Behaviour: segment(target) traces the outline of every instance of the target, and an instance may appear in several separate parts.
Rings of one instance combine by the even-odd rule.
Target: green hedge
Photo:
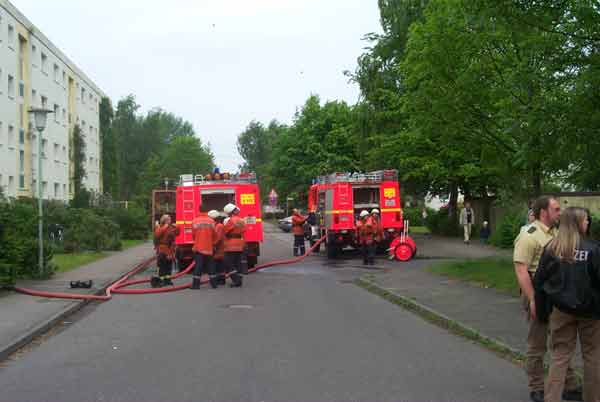
[[[503,248],[512,248],[516,237],[517,237],[523,224],[523,218],[527,214],[523,211],[517,210],[508,212],[498,223],[490,239],[490,243],[495,246]]]
[[[438,211],[434,211],[432,210],[428,211],[427,226],[432,233],[434,234],[446,236],[452,236],[456,237],[462,235],[462,229],[458,223],[458,218],[455,216],[450,216],[447,208],[443,208]]]

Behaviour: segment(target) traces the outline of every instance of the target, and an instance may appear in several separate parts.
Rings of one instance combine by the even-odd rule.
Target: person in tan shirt
[[[529,328],[527,340],[527,359],[526,368],[530,393],[530,399],[534,402],[544,402],[544,358],[547,351],[548,325],[537,320],[535,316],[535,303],[533,283],[533,277],[538,266],[540,258],[547,243],[553,239],[557,232],[555,228],[560,217],[560,204],[555,198],[548,196],[541,196],[535,202],[533,207],[535,220],[528,229],[520,233],[515,240],[513,259],[515,271],[520,288],[524,306],[529,322]],[[565,383],[564,400],[582,401],[582,391],[579,387],[573,369],[569,367]]]

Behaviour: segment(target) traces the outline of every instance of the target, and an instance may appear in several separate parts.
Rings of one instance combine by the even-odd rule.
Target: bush
[[[490,244],[503,248],[512,248],[516,237],[517,237],[523,224],[523,216],[525,215],[523,211],[510,211],[500,220],[496,226],[495,230],[492,234],[490,240]]]
[[[590,233],[590,237],[596,241],[600,241],[600,214],[592,214],[591,220],[592,220],[591,224]]]
[[[438,211],[428,211],[427,226],[431,232],[431,233],[444,236],[461,236],[462,232],[462,228],[459,226],[458,221],[456,216],[450,216],[447,208],[443,208]]]
[[[64,238],[64,250],[67,252],[78,252],[84,250],[100,251],[105,250],[121,250],[121,239],[119,226],[108,218],[98,214],[95,210],[89,209],[80,209],[70,208],[68,219],[65,225]]]
[[[54,266],[49,262],[52,258],[52,248],[48,240],[44,241],[44,272],[40,273],[38,269],[38,222],[37,205],[33,199],[20,199],[9,201],[0,201],[0,245],[0,277],[6,278],[10,276],[31,278],[38,277],[50,277],[54,271]],[[44,233],[47,233],[47,221],[45,223]]]
[[[403,211],[403,219],[408,220],[409,220],[409,225],[412,226],[423,226],[422,209],[420,208],[414,208],[410,207],[412,208],[404,208]],[[428,211],[428,216],[433,211]]]
[[[112,208],[104,210],[103,214],[119,226],[123,238],[135,240],[144,240],[148,238],[149,228],[149,214],[142,208],[138,207],[135,205],[130,205],[128,209],[122,208]]]

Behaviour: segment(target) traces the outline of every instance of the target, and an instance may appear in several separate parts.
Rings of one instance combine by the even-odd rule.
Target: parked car
[[[285,232],[290,232],[292,228],[292,216],[290,216],[279,220],[278,223],[279,228]]]

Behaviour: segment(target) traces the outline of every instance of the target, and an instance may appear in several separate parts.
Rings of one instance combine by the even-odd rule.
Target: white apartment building
[[[72,176],[73,166],[70,160],[70,145],[75,124],[80,126],[85,142],[86,161],[84,165],[87,175],[83,183],[88,190],[102,192],[101,161],[101,146],[99,134],[99,105],[104,93],[7,0],[0,0],[0,186],[6,197],[37,196],[38,134],[27,111],[32,107],[42,107],[55,111],[48,115],[47,127],[42,134],[42,176],[43,198],[67,201],[73,196]]]

